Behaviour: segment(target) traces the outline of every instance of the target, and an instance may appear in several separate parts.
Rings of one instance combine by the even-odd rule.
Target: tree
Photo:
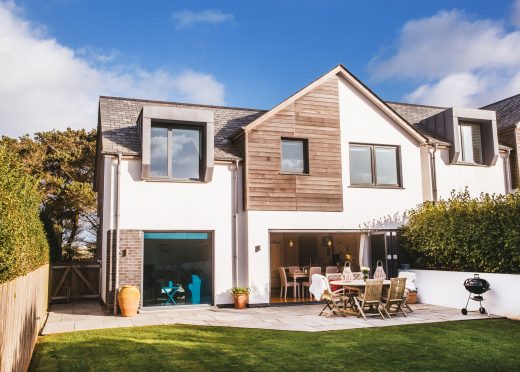
[[[64,131],[49,131],[36,133],[33,138],[27,135],[15,139],[3,136],[0,142],[8,148],[10,152],[17,155],[29,173],[40,180],[38,188],[41,196],[41,215],[51,248],[51,257],[53,261],[60,260],[64,251],[66,259],[71,259],[74,255],[77,248],[83,245],[95,250],[95,244],[97,227],[96,202],[96,195],[92,188],[94,176],[96,140],[96,131],[76,130],[68,129]]]

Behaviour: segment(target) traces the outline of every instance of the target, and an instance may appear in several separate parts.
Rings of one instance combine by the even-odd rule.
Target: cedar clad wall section
[[[342,211],[343,207],[341,169],[341,154],[338,85],[338,76],[333,76],[246,133],[246,209],[251,210],[319,211]],[[281,174],[281,137],[307,139],[309,152],[309,175]]]

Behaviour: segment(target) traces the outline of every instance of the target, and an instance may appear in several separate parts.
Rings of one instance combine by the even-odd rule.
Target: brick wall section
[[[120,230],[119,263],[119,288],[123,285],[133,285],[138,287],[142,293],[141,283],[143,258],[142,254],[144,233],[140,230]],[[116,262],[115,258],[116,236],[115,230],[109,230],[107,234],[107,245],[108,249],[106,266],[107,274],[107,280],[106,284],[107,292],[107,299],[106,304],[107,308],[113,310],[114,291],[108,291],[110,281],[112,281],[112,287],[114,290],[115,282],[115,274]],[[110,273],[110,253],[112,256],[112,269]]]

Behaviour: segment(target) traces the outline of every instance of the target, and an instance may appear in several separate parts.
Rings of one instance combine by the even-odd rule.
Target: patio
[[[232,327],[309,332],[392,326],[410,324],[445,322],[450,321],[499,318],[495,316],[488,317],[481,315],[477,312],[471,312],[465,316],[461,314],[460,309],[448,308],[424,304],[411,305],[414,313],[407,313],[408,317],[400,316],[395,316],[390,319],[371,318],[366,321],[361,318],[350,316],[345,317],[337,316],[318,316],[323,304],[262,307],[249,308],[244,310],[211,307],[205,308],[173,309],[169,308],[162,311],[141,313],[132,318],[116,317],[104,313],[99,303],[91,301],[81,303],[52,305],[42,335],[88,330],[123,327],[133,327],[155,325],[171,325],[178,324]]]

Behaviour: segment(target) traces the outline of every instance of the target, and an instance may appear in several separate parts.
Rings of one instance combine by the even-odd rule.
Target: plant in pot
[[[360,269],[363,275],[363,280],[365,280],[369,278],[370,271],[370,267],[362,266]]]
[[[234,302],[236,310],[237,309],[244,309],[246,306],[248,300],[249,292],[250,294],[250,289],[246,287],[235,287],[230,290],[230,291],[234,298]]]
[[[411,304],[416,304],[417,302],[417,298],[418,288],[416,288],[416,289],[412,291],[412,290],[408,292],[406,300],[406,303]]]

